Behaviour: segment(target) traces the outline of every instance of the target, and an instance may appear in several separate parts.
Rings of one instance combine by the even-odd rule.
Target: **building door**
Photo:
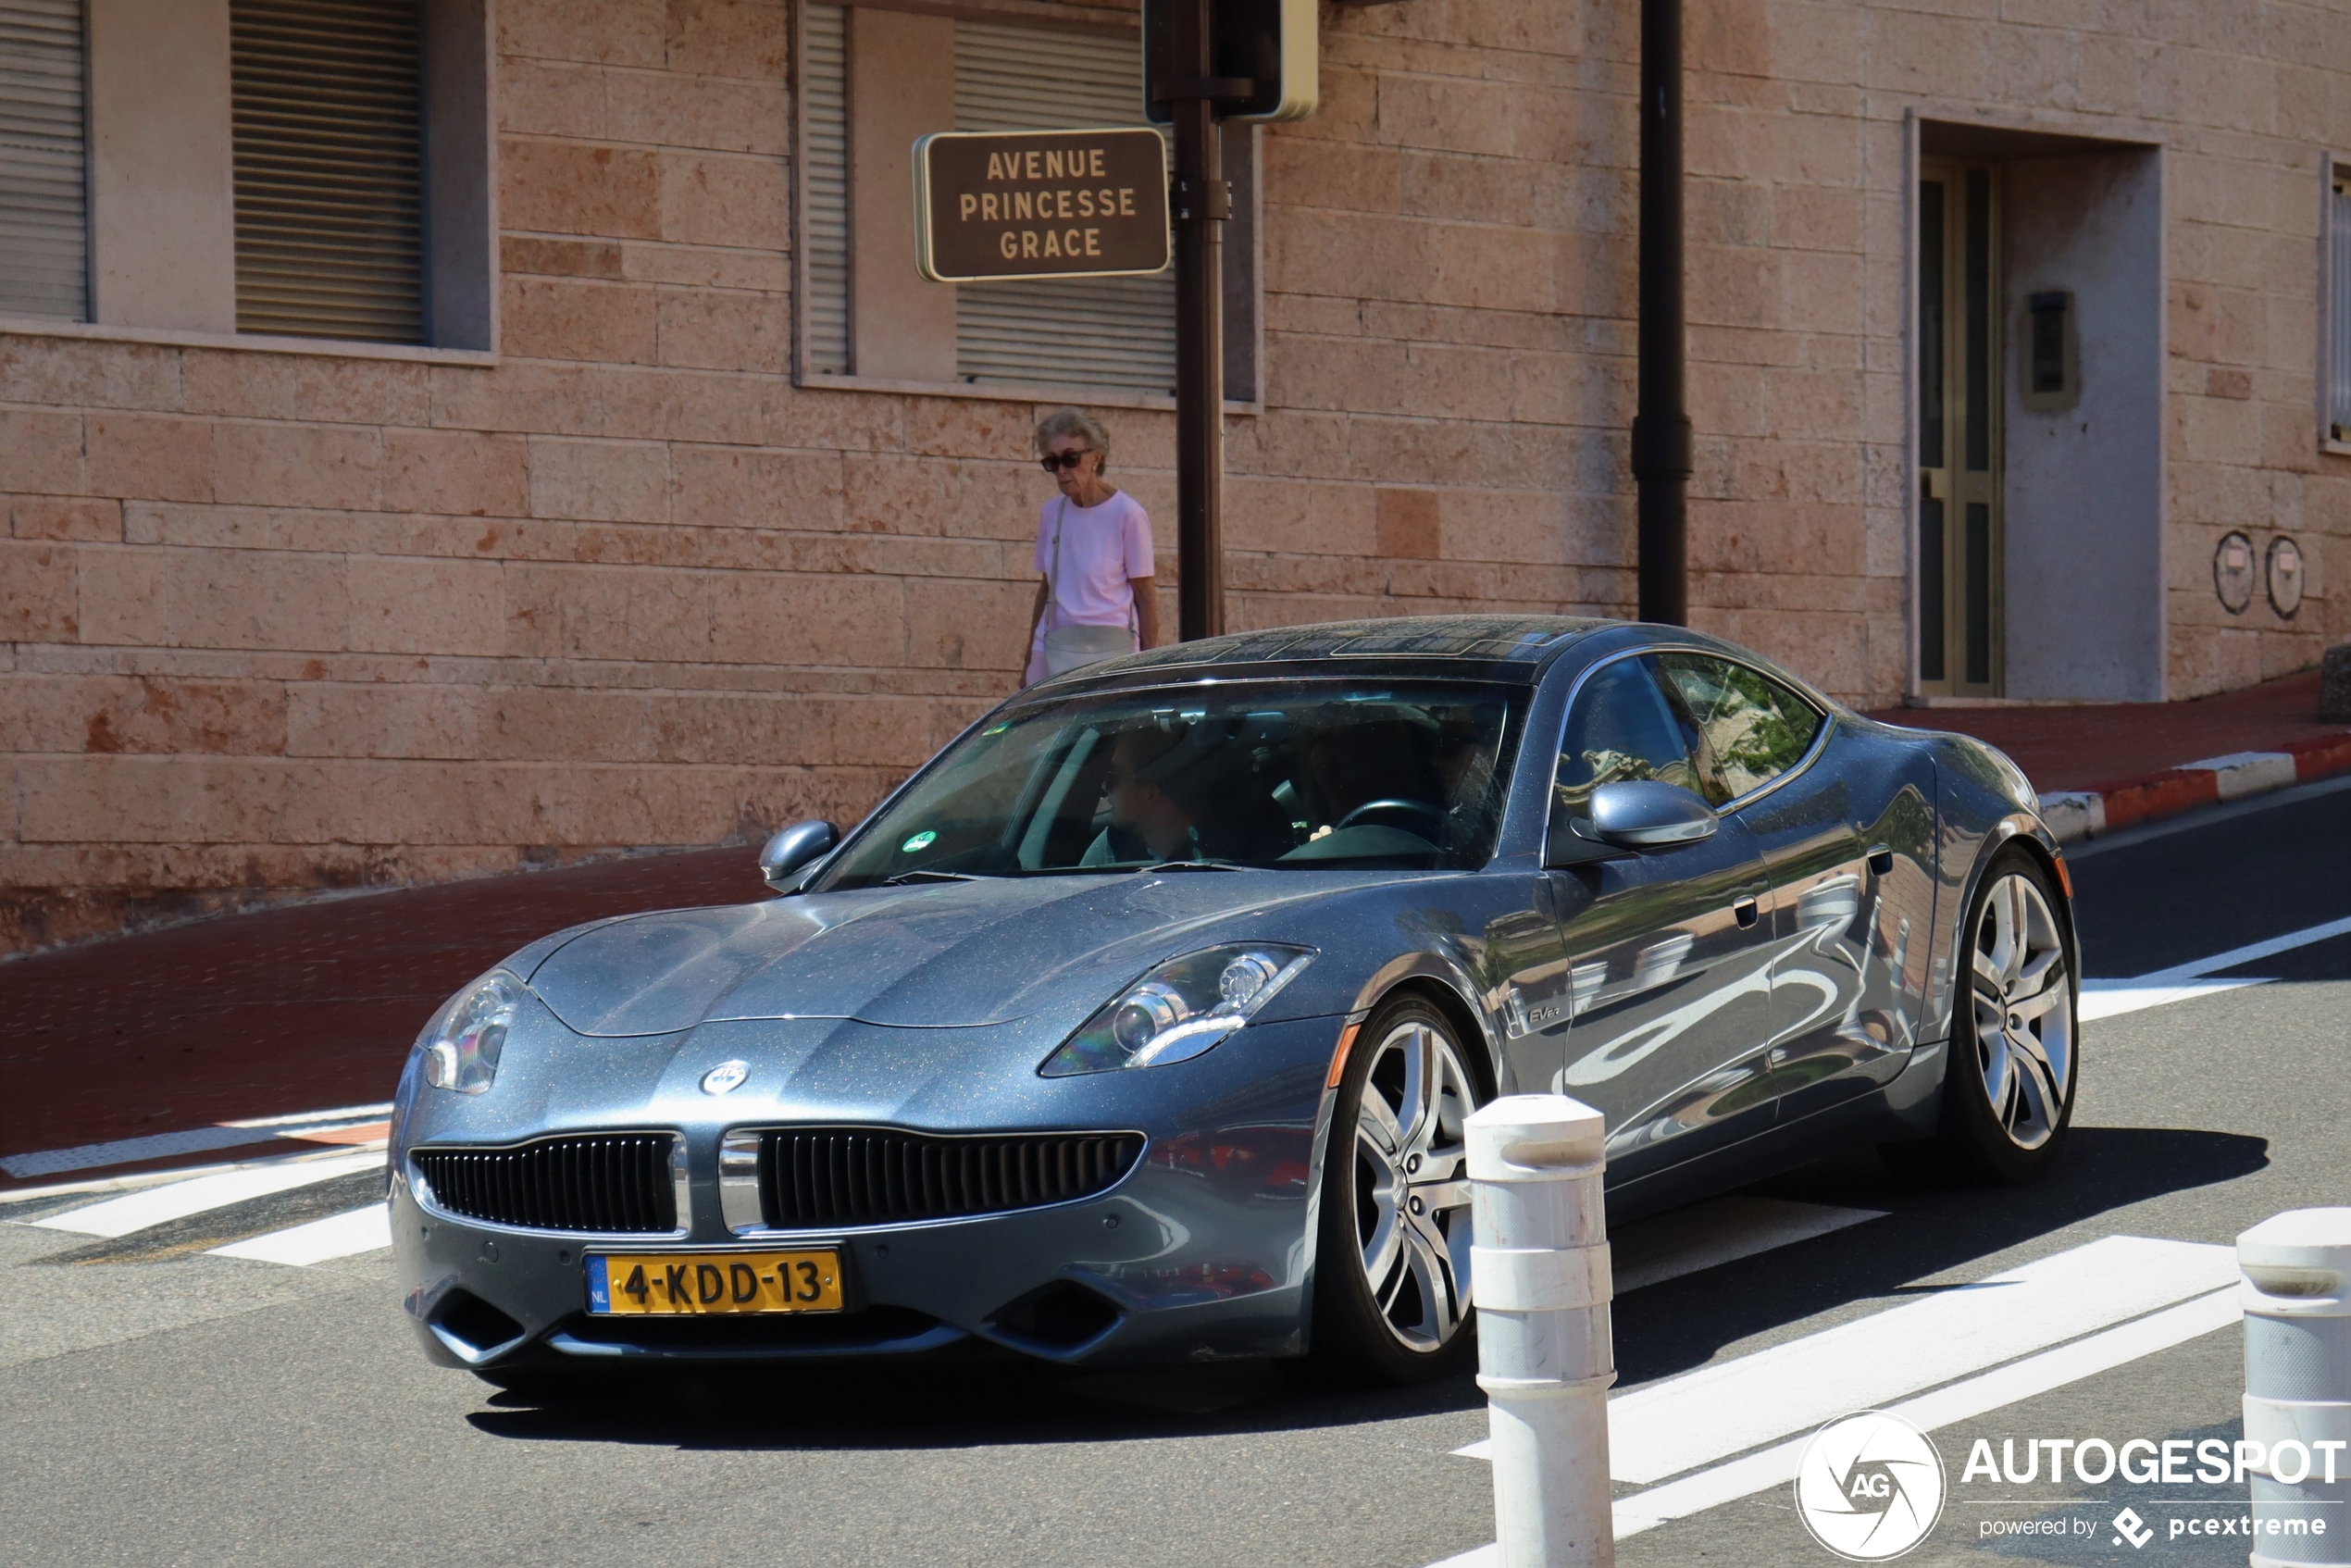
[[[1919,399],[1921,417],[1917,569],[1918,690],[1924,694],[1997,696],[2003,691],[2001,347],[1997,170],[1993,166],[1931,160],[1922,165],[1920,196]]]

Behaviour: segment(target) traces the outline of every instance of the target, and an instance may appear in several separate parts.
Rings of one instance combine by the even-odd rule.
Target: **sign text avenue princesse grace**
[[[1083,131],[933,134],[914,143],[917,264],[924,276],[935,281],[1147,274],[1163,270],[1170,258],[1165,151],[1161,134],[1147,128]]]

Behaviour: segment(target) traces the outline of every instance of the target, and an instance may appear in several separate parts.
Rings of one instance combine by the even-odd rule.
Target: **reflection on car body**
[[[1459,1364],[1472,1300],[1461,1117],[1495,1092],[1562,1089],[1607,1116],[1611,1213],[1623,1217],[1756,1176],[1846,1140],[1916,1138],[1946,1125],[1947,1082],[2022,1085],[2000,1103],[2018,1129],[2062,1128],[2071,1056],[2063,897],[2033,915],[2015,867],[2059,865],[2021,776],[1988,747],[1862,720],[1756,655],[1678,628],[1531,617],[1394,620],[1244,634],[1119,659],[1040,684],[981,718],[844,838],[820,824],[779,835],[763,864],[778,898],[603,921],[534,941],[452,1001],[427,1027],[399,1086],[393,1133],[393,1226],[404,1299],[429,1355],[502,1377],[628,1360],[912,1354],[953,1349],[1101,1363],[1337,1350],[1385,1376]],[[841,1308],[822,1321],[752,1295],[727,1319],[664,1319],[657,1292],[616,1316],[585,1286],[591,1262],[618,1254],[837,1266]],[[1996,970],[2038,1020],[2011,1027],[1977,995]],[[2005,913],[1977,934],[1966,919],[1997,875]]]

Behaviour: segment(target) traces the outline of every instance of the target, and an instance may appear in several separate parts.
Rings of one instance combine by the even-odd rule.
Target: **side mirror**
[[[1695,793],[1680,786],[1655,780],[1625,780],[1601,784],[1592,792],[1589,820],[1578,819],[1574,826],[1580,836],[1622,848],[1642,850],[1670,847],[1709,839],[1718,830],[1721,819],[1714,810]]]
[[[777,891],[795,891],[802,872],[835,847],[839,840],[835,825],[824,820],[809,820],[791,825],[776,831],[760,852],[757,863],[764,880]]]

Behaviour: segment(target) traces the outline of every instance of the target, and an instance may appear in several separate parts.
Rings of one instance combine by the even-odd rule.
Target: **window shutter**
[[[2328,404],[2331,433],[2336,442],[2351,441],[2351,182],[2333,182],[2329,198],[2330,296],[2328,317],[2330,334]]]
[[[85,194],[84,49],[81,0],[0,0],[0,312],[78,320],[87,316],[87,236]]]
[[[237,318],[240,331],[406,342],[423,341],[419,0],[230,0]]]
[[[802,356],[805,373],[844,374],[849,370],[848,193],[845,7],[811,3],[803,6],[800,79],[805,143],[802,159],[802,243],[804,246],[806,300]]]
[[[1031,383],[1172,392],[1176,385],[1175,300],[1172,272],[1146,278],[957,284],[957,367],[965,381]],[[1142,123],[1140,40],[959,20],[956,26],[956,126],[959,131],[1072,129]]]

